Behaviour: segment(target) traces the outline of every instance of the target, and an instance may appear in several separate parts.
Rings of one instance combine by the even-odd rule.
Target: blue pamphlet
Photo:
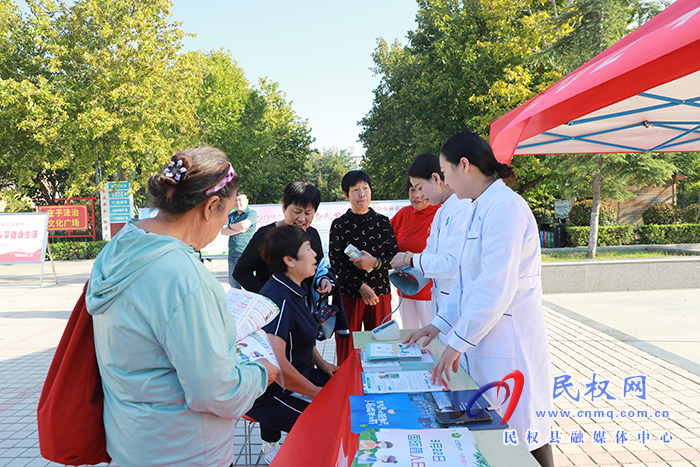
[[[435,414],[436,410],[466,410],[466,405],[478,390],[463,390],[459,391],[407,393],[378,394],[350,396],[351,414],[351,431],[358,434],[368,429],[415,429],[444,428],[436,421]],[[496,411],[491,410],[492,421],[480,423],[472,423],[464,427],[473,430],[508,429],[508,424],[500,425],[502,418]],[[488,407],[488,403],[482,395],[471,408],[473,414]]]

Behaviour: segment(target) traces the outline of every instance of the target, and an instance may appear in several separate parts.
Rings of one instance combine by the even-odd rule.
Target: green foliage
[[[240,174],[243,188],[253,203],[271,203],[281,201],[282,191],[285,185],[291,181],[303,178],[305,163],[311,153],[310,145],[313,141],[308,124],[295,113],[278,84],[264,79],[260,81],[258,89],[251,86],[231,56],[223,51],[215,51],[205,54],[200,52],[187,54],[183,59],[199,64],[203,72],[203,80],[198,111],[201,127],[200,139],[207,144],[220,148],[228,155],[234,168]]]
[[[9,190],[4,192],[0,198],[5,202],[4,210],[0,212],[10,213],[31,212],[35,212],[35,209],[32,204],[30,199],[23,196],[15,190]]]
[[[317,186],[321,194],[321,198],[322,202],[344,201],[345,200],[341,187],[341,181],[343,176],[349,171],[353,169],[353,163],[349,155],[346,150],[341,150],[337,152],[330,149],[324,148],[323,151],[314,151],[311,155],[306,164],[304,179],[313,183]]]
[[[65,242],[54,242],[50,244],[51,252],[54,260],[77,260],[94,259],[108,242],[106,241],[87,242],[77,241],[67,241]],[[47,250],[46,259],[49,260],[48,251]]]
[[[382,79],[377,87],[372,108],[360,123],[364,129],[359,138],[367,148],[363,168],[372,174],[375,199],[403,197],[403,176],[413,157],[422,152],[438,153],[441,145],[450,135],[468,129],[487,137],[490,122],[523,102],[559,79],[561,75],[546,64],[528,65],[525,58],[552,39],[552,34],[542,34],[539,25],[551,12],[550,3],[534,0],[419,0],[416,30],[408,33],[409,43],[405,46],[380,40],[374,53],[375,73]],[[539,160],[534,158],[522,158],[523,169],[517,171],[523,186],[539,182],[542,169]]]
[[[700,204],[691,204],[682,209],[682,216],[683,222],[691,224],[700,224]]]
[[[628,245],[637,243],[637,232],[634,226],[623,224],[600,226],[598,232],[598,246]],[[568,246],[577,247],[583,247],[588,246],[590,233],[590,226],[567,226],[566,229],[568,241]]]
[[[591,198],[593,194],[593,180],[598,168],[598,160],[602,160],[601,174],[602,178],[601,199],[622,200],[633,196],[630,191],[631,187],[643,186],[652,183],[659,183],[664,182],[671,178],[674,169],[673,165],[661,156],[649,154],[602,154],[593,156],[589,154],[573,155],[555,155],[549,156],[546,163],[550,166],[551,172],[548,180],[568,197],[579,198]]]
[[[690,204],[694,204],[700,202],[700,153],[673,153],[667,155],[668,160],[674,164],[679,172],[688,178],[677,181],[677,202],[679,206],[686,206]]]
[[[589,226],[591,218],[592,200],[584,200],[578,202],[573,205],[569,214],[569,223],[574,226]],[[601,203],[599,211],[599,226],[609,226],[614,224],[617,218],[616,212],[613,206],[605,203]]]
[[[665,225],[680,223],[681,215],[680,217],[681,211],[677,206],[667,203],[659,203],[648,207],[643,211],[642,218],[645,225]]]
[[[567,32],[541,52],[532,58],[538,62],[554,62],[565,73],[570,73],[584,63],[609,47],[626,35],[628,22],[631,18],[629,10],[630,1],[626,0],[575,0],[568,2],[564,2],[560,14],[548,17],[547,26],[553,30],[562,30]]]
[[[549,224],[554,222],[554,216],[555,214],[553,209],[548,209],[541,207],[537,207],[532,209],[533,214],[538,224]]]
[[[34,198],[53,203],[57,194],[68,196],[92,192],[100,182],[128,177],[136,188],[167,159],[176,147],[192,143],[197,123],[191,89],[197,77],[195,69],[180,67],[176,60],[183,34],[176,23],[169,21],[171,3],[167,0],[138,1],[132,0],[79,0],[70,4],[53,0],[29,0],[29,15],[14,15],[10,36],[22,46],[9,49],[1,61],[7,64],[0,80],[0,118],[5,123],[0,130],[0,166],[6,169],[13,184],[23,189]]]
[[[687,243],[700,243],[700,224],[676,224],[672,225],[643,225],[638,227],[639,237],[640,244],[664,244]]]
[[[675,224],[673,225],[643,225],[639,226],[625,225],[612,225],[599,228],[598,245],[604,246],[643,244],[700,243],[700,224]],[[567,226],[568,246],[583,247],[588,245],[589,237],[589,227],[583,227]]]
[[[277,84],[263,78],[255,87],[250,85],[229,54],[225,51],[181,53],[183,32],[170,18],[170,0],[117,0],[106,2],[98,0],[28,0],[29,12],[24,14],[10,1],[0,0],[0,122],[0,188],[14,187],[42,204],[54,204],[57,196],[94,195],[98,187],[108,180],[129,180],[140,204],[146,197],[142,187],[151,174],[158,171],[175,151],[191,145],[207,144],[219,147],[229,156],[253,202],[262,203],[280,201],[283,185],[302,176],[312,141],[308,124],[296,114]]]
[[[511,166],[515,168],[520,188],[516,189],[532,209],[536,208],[553,209],[555,200],[566,198],[561,192],[541,175],[543,179],[540,183],[534,184],[529,188],[523,185],[523,178],[519,169],[515,167],[515,163],[524,159],[529,156],[520,156],[513,159]]]

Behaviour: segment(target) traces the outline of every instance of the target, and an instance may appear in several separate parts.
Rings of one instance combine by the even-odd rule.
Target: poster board
[[[43,263],[47,241],[49,213],[0,213],[0,263],[6,264],[13,263]]]
[[[131,191],[129,182],[123,181],[118,182],[108,182],[104,189],[100,191],[102,219],[102,234],[104,240],[111,240],[112,236],[116,234],[123,225],[131,218],[134,211],[133,196],[130,192]]]
[[[15,264],[20,263],[25,264],[38,263],[42,265],[38,284],[41,288],[43,280],[43,272],[47,245],[49,213],[0,213],[0,264]]]
[[[49,212],[48,229],[50,231],[89,230],[88,219],[88,205],[80,204],[75,205],[59,205],[37,206],[37,212]]]

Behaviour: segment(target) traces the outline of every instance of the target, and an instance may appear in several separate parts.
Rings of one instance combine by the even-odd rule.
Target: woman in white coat
[[[497,162],[488,143],[474,133],[462,132],[449,138],[441,149],[440,164],[446,183],[460,199],[473,198],[473,212],[467,226],[456,283],[450,294],[459,294],[459,313],[455,323],[446,323],[437,316],[431,324],[412,334],[405,342],[413,343],[424,336],[429,343],[441,331],[447,334],[447,347],[432,369],[433,380],[450,380],[450,370],[457,371],[460,354],[465,353],[468,372],[479,386],[500,380],[517,369],[525,376],[521,397],[508,423],[517,431],[519,442],[525,443],[542,466],[553,465],[551,447],[547,442],[550,435],[551,418],[537,416],[536,411],[546,411],[552,409],[552,381],[549,351],[542,307],[540,268],[540,246],[537,224],[527,203],[503,183],[502,179],[513,174],[509,166]],[[496,398],[493,388],[489,394],[492,403],[499,405],[502,398]],[[504,411],[509,400],[500,405]]]
[[[471,200],[459,199],[445,183],[438,157],[433,154],[425,153],[416,157],[408,169],[409,181],[432,206],[441,205],[434,217],[425,249],[421,252],[416,253],[408,251],[398,253],[391,262],[392,269],[406,264],[410,264],[421,271],[424,276],[433,279],[431,306],[431,320],[438,316],[447,323],[455,323],[457,318],[457,306],[447,307],[450,300],[450,291],[454,285],[458,269],[458,263],[466,231],[466,224],[471,214]]]

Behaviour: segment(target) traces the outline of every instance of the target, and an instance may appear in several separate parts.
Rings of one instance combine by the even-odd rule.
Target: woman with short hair
[[[315,345],[318,327],[309,307],[307,296],[309,289],[301,284],[304,280],[315,275],[316,267],[316,254],[311,247],[308,233],[298,226],[286,224],[269,230],[261,249],[261,254],[273,274],[259,293],[274,301],[280,310],[279,315],[263,328],[267,332],[281,370],[280,384],[272,383],[261,397],[257,399],[254,405],[247,415],[260,422],[263,451],[266,461],[271,462],[279,447],[280,431],[289,432],[299,416],[338,368],[322,358]]]
[[[371,330],[380,325],[383,319],[391,313],[391,292],[388,274],[390,261],[397,254],[398,249],[392,225],[386,216],[376,213],[370,206],[372,190],[370,178],[364,171],[356,170],[346,173],[341,182],[342,191],[352,207],[347,212],[332,222],[329,237],[329,254],[332,266],[336,269],[342,296],[342,301],[351,331],[361,331],[364,323],[365,330]],[[338,363],[342,363],[354,349],[352,338],[337,340]],[[346,252],[352,244],[358,255],[349,256]]]
[[[321,201],[320,191],[313,183],[301,181],[295,181],[288,184],[284,189],[282,207],[285,219],[261,227],[253,236],[241,256],[234,270],[233,275],[235,279],[245,290],[258,293],[266,283],[271,276],[269,267],[260,253],[260,248],[269,230],[284,225],[297,225],[308,233],[311,246],[316,253],[319,260],[323,257],[322,243],[317,230],[311,224]],[[330,292],[330,282],[324,282],[320,292],[324,294]]]

